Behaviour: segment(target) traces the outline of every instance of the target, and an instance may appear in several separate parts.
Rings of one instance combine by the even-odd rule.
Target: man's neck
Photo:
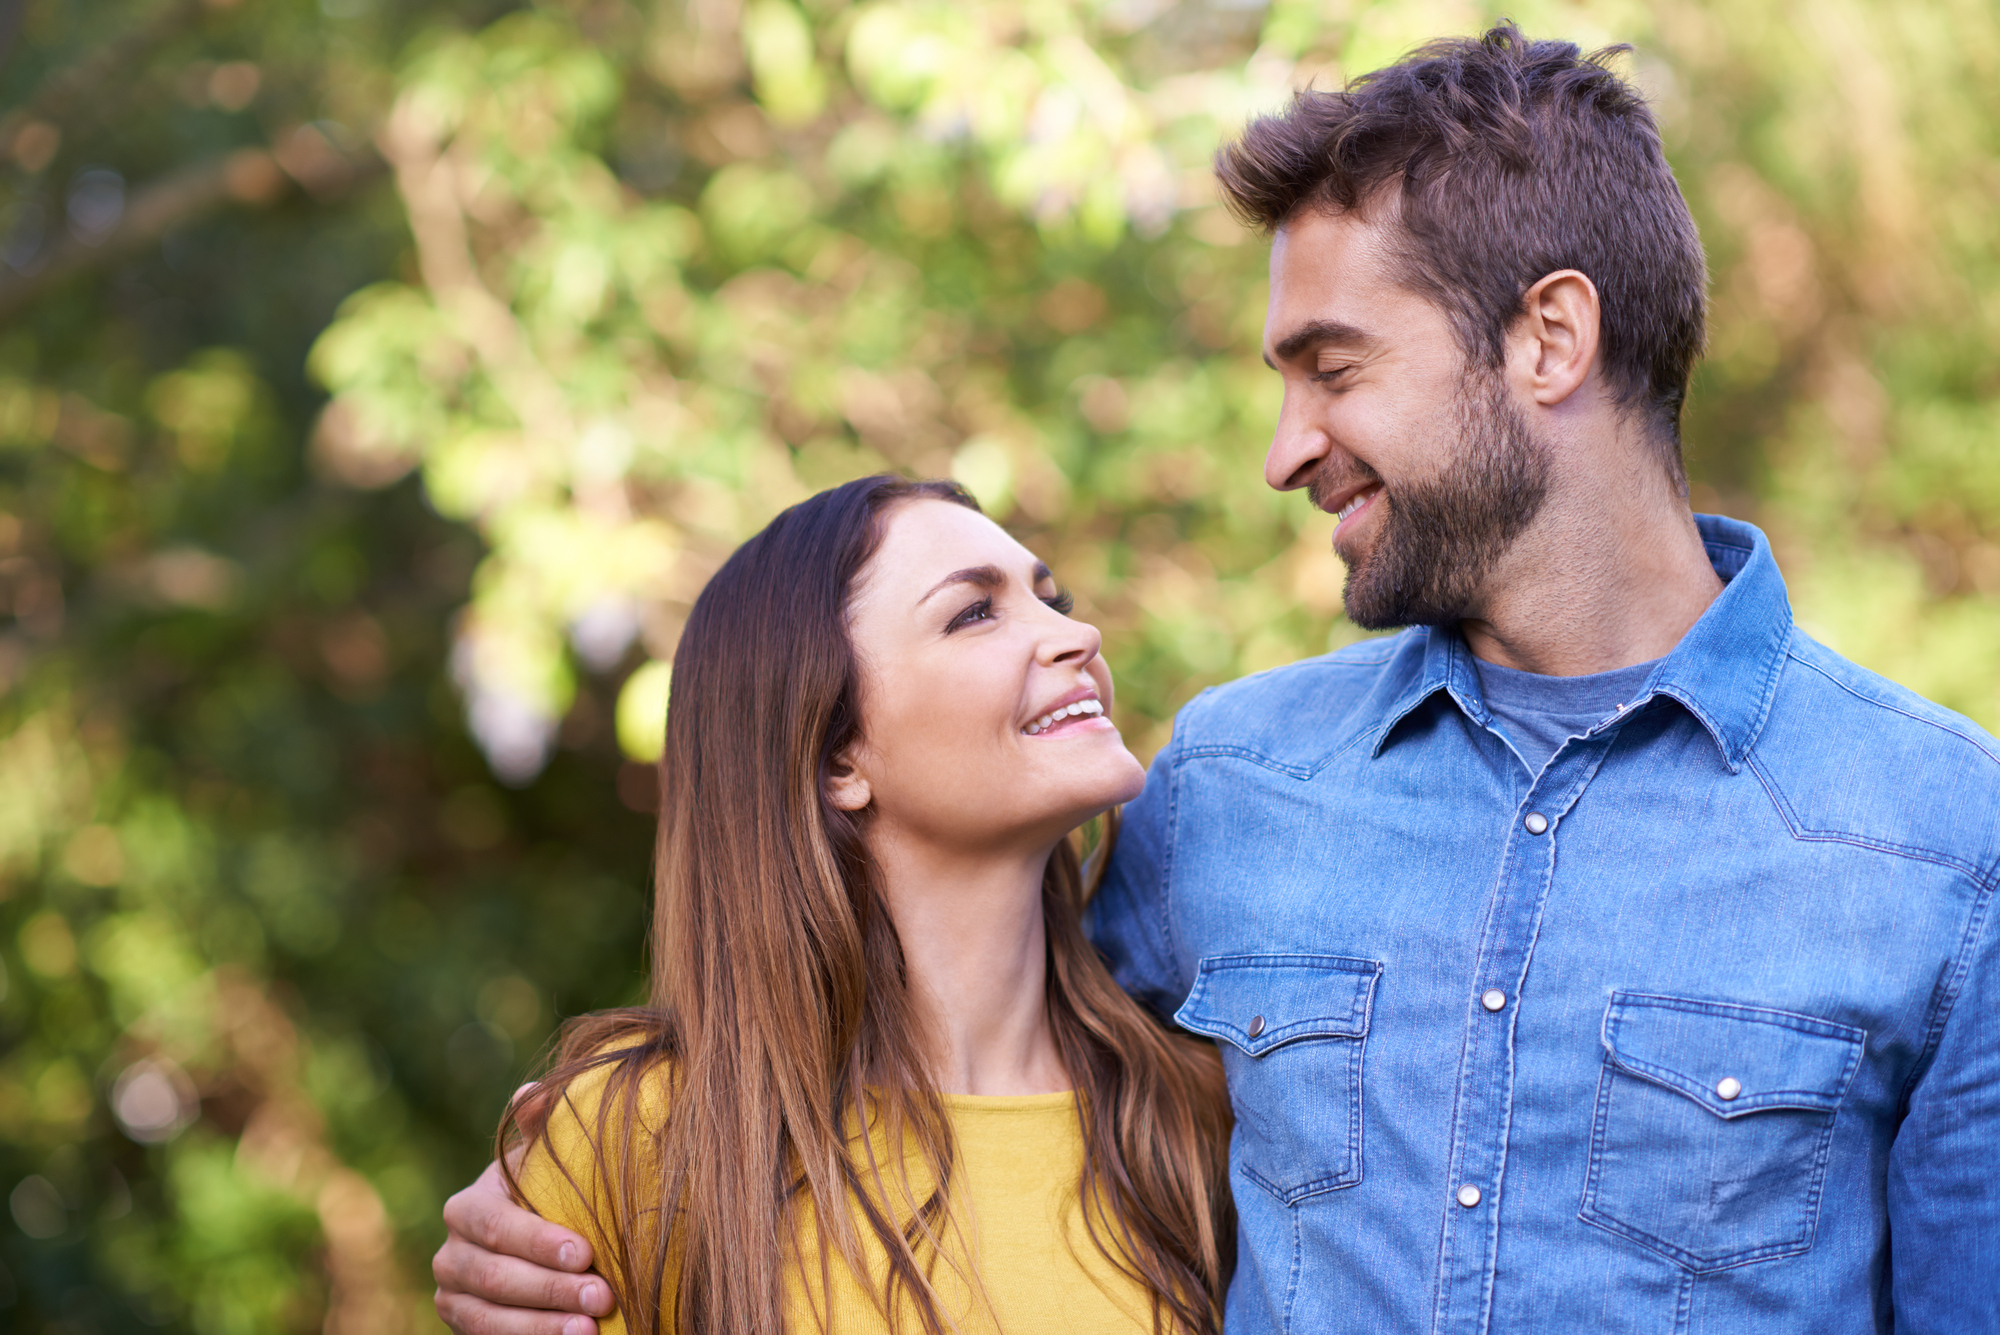
[[[1582,489],[1552,501],[1504,557],[1488,582],[1480,614],[1460,624],[1474,655],[1498,665],[1550,676],[1575,676],[1615,670],[1660,658],[1672,650],[1722,590],[1690,511],[1664,479],[1645,478],[1636,485]]]

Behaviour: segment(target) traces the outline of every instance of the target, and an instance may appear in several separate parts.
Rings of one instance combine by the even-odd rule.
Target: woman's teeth
[[[1099,700],[1093,698],[1078,701],[1044,715],[1024,727],[1022,731],[1029,735],[1035,735],[1070,717],[1103,714],[1103,706]]]

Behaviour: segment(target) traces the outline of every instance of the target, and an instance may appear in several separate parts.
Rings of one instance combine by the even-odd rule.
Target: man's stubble
[[[1541,510],[1549,490],[1551,459],[1497,375],[1477,371],[1455,407],[1460,447],[1437,477],[1385,487],[1375,504],[1386,506],[1377,543],[1350,563],[1343,596],[1349,620],[1366,629],[1453,624],[1476,613],[1478,593],[1495,565]],[[1357,480],[1381,480],[1370,467],[1345,455],[1325,461],[1308,486],[1315,505]]]

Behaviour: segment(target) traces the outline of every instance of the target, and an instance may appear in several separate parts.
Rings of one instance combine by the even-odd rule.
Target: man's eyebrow
[[[1330,320],[1313,320],[1299,327],[1275,345],[1276,359],[1290,361],[1310,347],[1325,343],[1357,344],[1373,341],[1365,331],[1342,322]],[[1269,353],[1264,358],[1266,365],[1276,369],[1276,365]]]
[[[957,570],[943,578],[918,600],[919,606],[941,591],[962,584],[970,584],[990,591],[1005,586],[1007,575],[999,568],[991,564]],[[1036,562],[1031,574],[1031,583],[1037,584],[1053,577],[1046,563]]]

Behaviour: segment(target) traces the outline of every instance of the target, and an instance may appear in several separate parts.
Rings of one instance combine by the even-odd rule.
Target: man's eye
[[[1065,616],[1072,612],[1074,605],[1074,598],[1068,590],[1059,588],[1056,593],[1041,599],[1045,604]]]
[[[1353,368],[1347,364],[1319,370],[1310,378],[1317,383],[1331,383]]]
[[[946,627],[947,632],[954,631],[966,625],[991,618],[993,608],[993,600],[989,597],[978,601],[959,612]]]

